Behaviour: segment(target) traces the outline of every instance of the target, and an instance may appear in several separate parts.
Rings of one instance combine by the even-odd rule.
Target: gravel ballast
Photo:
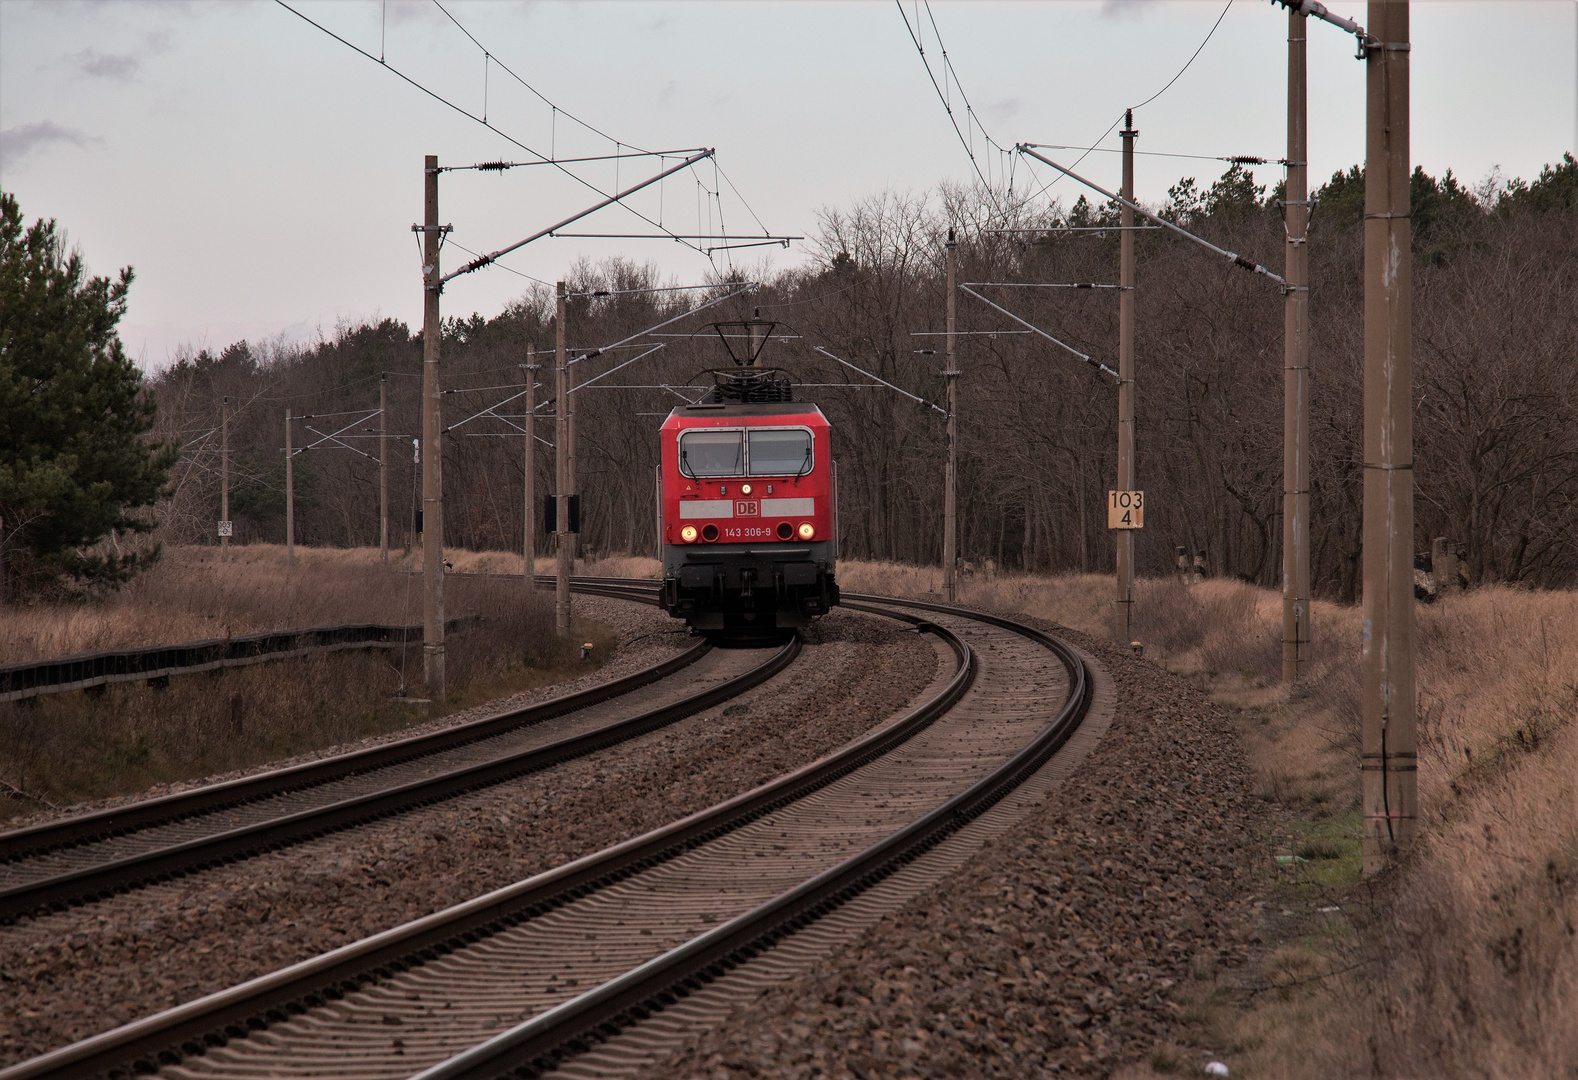
[[[1110,671],[1118,692],[1112,727],[1082,767],[1025,821],[992,843],[952,878],[881,921],[822,967],[776,986],[650,1072],[657,1079],[840,1078],[1104,1076],[1186,1036],[1185,1019],[1168,991],[1186,979],[1248,962],[1255,923],[1253,876],[1266,810],[1256,798],[1233,724],[1222,709],[1178,678],[1110,643],[1042,624],[1094,654]]]
[[[895,714],[931,681],[939,660],[933,642],[884,619],[837,611],[811,628],[801,659],[778,677],[720,707],[606,752],[474,794],[237,864],[0,929],[0,1063],[10,1063],[289,964],[526,877],[710,805],[824,754]],[[601,679],[624,673],[618,657],[598,673]],[[589,617],[603,617],[585,600]]]

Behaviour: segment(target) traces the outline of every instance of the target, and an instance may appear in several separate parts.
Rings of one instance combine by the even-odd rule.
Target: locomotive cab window
[[[715,477],[736,476],[744,474],[744,461],[743,432],[737,430],[731,431],[692,430],[682,433],[679,442],[680,471],[691,477]]]
[[[799,429],[754,429],[749,431],[749,474],[756,476],[801,476],[810,472],[812,465],[812,438],[810,432]]]

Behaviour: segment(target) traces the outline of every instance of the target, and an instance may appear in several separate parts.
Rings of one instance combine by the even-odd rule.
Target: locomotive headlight
[[[742,494],[749,495],[752,491],[752,485],[747,483],[742,485],[741,490]]]
[[[687,543],[693,543],[696,539],[698,534],[695,526],[691,525],[684,525],[680,531],[680,535],[682,540]]]
[[[799,525],[798,530],[798,534],[801,540],[809,541],[815,536],[815,529],[812,523],[807,522]]]

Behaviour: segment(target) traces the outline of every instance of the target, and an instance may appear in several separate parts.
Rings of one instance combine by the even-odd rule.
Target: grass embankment
[[[446,701],[442,707],[408,703],[399,696],[423,697],[422,648],[343,652],[174,678],[163,690],[136,683],[113,684],[100,693],[68,692],[0,706],[0,818],[256,765],[407,726],[585,672],[609,657],[617,643],[608,629],[592,622],[577,627],[575,642],[590,640],[598,645],[587,662],[552,633],[552,596],[535,592],[520,578],[517,555],[512,576],[451,576],[444,581],[447,616],[482,615],[483,627],[450,636],[446,644]],[[257,545],[220,550],[210,547],[178,549],[120,593],[79,603],[0,610],[0,654],[10,661],[202,639],[280,628],[347,623],[419,624],[422,610],[422,578],[395,562],[386,570],[376,550],[297,549],[297,566],[287,566],[281,546]],[[476,568],[489,557],[459,551],[448,553],[457,570]]]
[[[1149,658],[1197,682],[1238,714],[1261,796],[1281,809],[1281,832],[1265,839],[1275,856],[1266,872],[1267,956],[1253,972],[1199,971],[1175,993],[1183,1014],[1198,1022],[1201,1046],[1226,1055],[1235,1076],[1286,1078],[1465,1076],[1503,1077],[1570,1076],[1578,1070],[1578,722],[1578,595],[1489,586],[1416,608],[1420,839],[1409,861],[1370,883],[1360,880],[1359,751],[1359,612],[1316,601],[1313,614],[1314,661],[1304,694],[1292,699],[1280,684],[1280,596],[1242,583],[1212,579],[1189,588],[1171,580],[1138,582],[1135,632]],[[1042,617],[1093,634],[1119,639],[1109,576],[1032,577],[1004,575],[961,582],[961,603]],[[940,569],[845,562],[839,580],[848,590],[924,595],[941,589]],[[1159,1046],[1151,1063],[1126,1074],[1135,1078],[1193,1070],[1199,1055]]]

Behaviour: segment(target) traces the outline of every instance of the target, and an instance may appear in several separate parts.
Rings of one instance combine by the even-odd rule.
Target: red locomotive
[[[660,531],[663,559],[662,608],[712,637],[749,637],[805,626],[839,601],[836,579],[836,473],[831,459],[830,424],[815,404],[793,402],[790,382],[782,372],[743,365],[734,371],[713,371],[717,384],[704,402],[675,408],[661,427]]]

